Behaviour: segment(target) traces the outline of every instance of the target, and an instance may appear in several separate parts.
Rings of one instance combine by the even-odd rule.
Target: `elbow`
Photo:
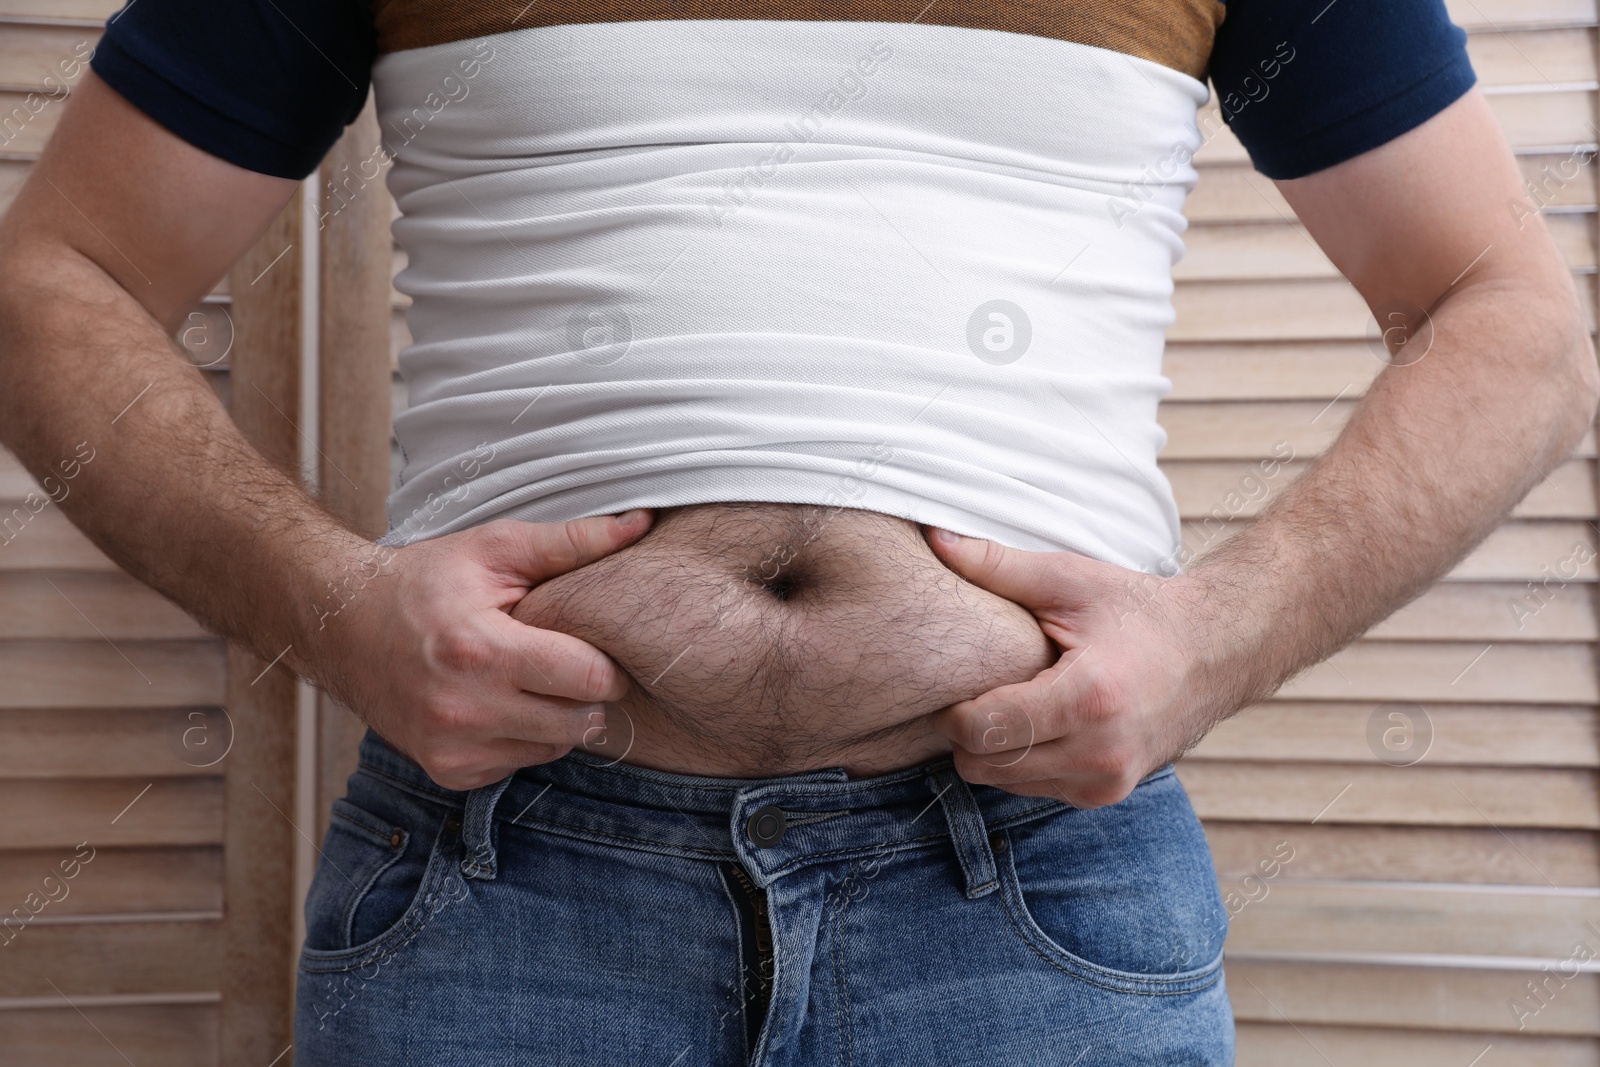
[[[1557,459],[1564,459],[1580,442],[1593,425],[1600,402],[1600,369],[1585,318],[1579,312],[1559,346],[1551,376],[1554,388],[1553,403],[1556,408],[1552,424],[1558,434],[1555,443],[1558,452]]]

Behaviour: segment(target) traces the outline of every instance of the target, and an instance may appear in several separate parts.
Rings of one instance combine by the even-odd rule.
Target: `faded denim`
[[[298,1067],[506,1065],[648,1065],[1110,1067],[1232,1064],[1233,1029],[1221,964],[1227,922],[1205,840],[1181,785],[1168,767],[1147,778],[1124,803],[1092,811],[963,782],[947,760],[855,781],[838,768],[770,779],[721,779],[656,772],[577,753],[468,794],[445,790],[372,733],[335,813],[306,906],[307,938],[300,964],[295,1043]]]

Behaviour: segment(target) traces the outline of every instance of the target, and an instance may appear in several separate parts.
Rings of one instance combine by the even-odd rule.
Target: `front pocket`
[[[329,825],[320,850],[320,860],[309,889],[305,907],[307,946],[334,950],[347,948],[352,944],[354,916],[380,879],[402,859],[410,845],[409,832],[341,798],[333,802]]]
[[[319,865],[307,901],[307,938],[301,954],[301,968],[314,972],[331,972],[370,966],[389,957],[414,938],[446,907],[463,898],[468,890],[460,874],[459,820],[445,820],[431,841],[389,825],[342,800],[337,802],[328,837],[329,850]],[[340,856],[348,858],[364,878],[346,878],[340,868]]]
[[[1090,811],[1068,807],[993,835],[992,841],[1007,917],[1020,939],[1044,962],[1091,984],[1119,991],[1157,995],[1179,995],[1209,987],[1220,978],[1227,922],[1204,834],[1176,777],[1170,774],[1143,783],[1122,803]]]

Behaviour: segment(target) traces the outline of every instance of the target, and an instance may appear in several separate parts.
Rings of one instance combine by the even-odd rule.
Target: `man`
[[[1219,1064],[1231,1062],[1232,1030],[1220,965],[1226,924],[1203,836],[1169,765],[1213,725],[1351,640],[1444,574],[1579,440],[1600,388],[1576,292],[1544,226],[1522,211],[1519,175],[1439,0],[1025,5],[497,4],[140,0],[113,18],[87,77],[3,227],[0,304],[4,439],[39,474],[87,437],[102,455],[63,507],[108,554],[215,628],[328,688],[372,726],[307,901],[295,1054],[304,1063]],[[1189,567],[1157,456],[1161,348],[1208,71],[1232,127],[1378,318],[1393,357],[1334,446],[1241,534]],[[360,107],[374,81],[415,337],[401,359],[412,401],[395,426],[407,463],[390,502],[392,557],[336,617],[322,607],[325,588],[375,555],[250,449],[166,335],[264,227]]]

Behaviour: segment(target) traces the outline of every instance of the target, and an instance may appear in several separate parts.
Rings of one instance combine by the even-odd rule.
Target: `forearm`
[[[318,627],[318,605],[327,600],[327,583],[371,545],[318,507],[289,473],[274,468],[243,439],[214,393],[142,306],[96,265],[71,251],[11,249],[0,271],[0,436],[41,483],[49,499],[120,566],[170,597],[213,631],[240,641],[269,660],[295,645],[283,661],[303,669],[305,646]],[[93,459],[73,465],[70,481],[61,464],[87,452]]]
[[[1206,706],[1193,709],[1201,728],[1275,691],[1284,681],[1342,648],[1444,575],[1501,522],[1519,500],[1570,452],[1594,417],[1594,355],[1570,285],[1529,293],[1491,284],[1464,289],[1434,310],[1432,350],[1418,363],[1390,366],[1380,374],[1337,442],[1251,524],[1174,581],[1193,609],[1199,692],[1209,695]]]

